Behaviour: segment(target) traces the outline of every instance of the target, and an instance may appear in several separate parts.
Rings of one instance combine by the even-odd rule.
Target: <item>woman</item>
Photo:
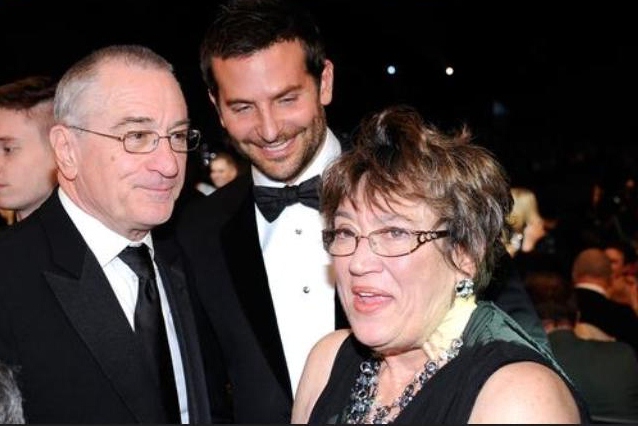
[[[507,252],[513,257],[520,251],[527,253],[533,250],[537,241],[541,239],[545,234],[543,219],[540,214],[536,197],[533,191],[524,187],[512,187],[511,192],[513,199],[513,203],[511,211],[507,219],[513,231],[511,237],[506,243]]]
[[[392,107],[363,121],[352,150],[342,155],[324,174],[322,209],[329,227],[324,232],[324,247],[333,256],[338,292],[352,329],[335,331],[318,342],[309,356],[297,393],[292,417],[292,423],[544,423],[578,423],[589,420],[586,407],[552,356],[540,347],[513,320],[489,302],[476,302],[474,292],[479,292],[487,285],[495,259],[504,252],[500,240],[512,202],[504,170],[485,149],[471,144],[468,130],[450,137],[425,124],[416,111],[408,107]]]

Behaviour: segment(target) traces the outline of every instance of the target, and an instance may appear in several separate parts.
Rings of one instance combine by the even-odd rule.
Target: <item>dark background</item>
[[[302,0],[316,15],[327,43],[329,55],[336,67],[334,102],[327,108],[330,126],[339,135],[349,132],[363,115],[389,104],[402,102],[416,105],[431,122],[448,129],[467,122],[474,130],[477,141],[493,150],[509,171],[513,183],[539,187],[568,177],[614,179],[637,170],[634,124],[637,67],[635,14],[630,13],[630,2],[488,1],[399,1]],[[218,1],[186,0],[164,4],[156,1],[55,1],[0,0],[0,84],[28,74],[43,73],[59,75],[73,62],[97,47],[113,43],[146,43],[173,63],[184,88],[194,125],[201,129],[211,150],[222,146],[221,133],[198,70],[198,46]],[[387,75],[384,69],[392,63],[398,70],[394,76]],[[446,65],[455,66],[455,74],[449,77],[443,72]]]

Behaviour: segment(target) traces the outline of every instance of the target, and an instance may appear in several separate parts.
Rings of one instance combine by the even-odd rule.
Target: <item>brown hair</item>
[[[382,209],[391,209],[387,202],[402,198],[424,202],[440,218],[436,228],[449,229],[450,235],[443,243],[444,256],[448,263],[458,269],[453,256],[455,248],[461,248],[470,256],[477,268],[474,278],[479,291],[489,282],[496,258],[504,253],[500,240],[512,202],[507,175],[503,168],[488,150],[471,142],[471,134],[465,125],[460,131],[447,134],[426,123],[416,110],[408,106],[400,105],[387,108],[366,118],[361,122],[353,140],[353,149],[342,154],[323,174],[322,211],[329,226],[333,225],[336,209],[345,198],[353,199],[359,185],[363,185],[364,196],[369,205]],[[384,205],[380,205],[375,196],[381,196]]]
[[[25,114],[30,118],[35,118],[41,133],[47,136],[42,139],[48,140],[48,134],[49,130],[53,124],[53,101],[57,83],[55,79],[49,76],[39,75],[35,75],[22,78],[0,86],[0,108],[8,110],[19,111]]]

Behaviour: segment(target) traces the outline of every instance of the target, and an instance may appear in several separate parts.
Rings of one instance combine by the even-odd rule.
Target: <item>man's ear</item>
[[[59,171],[67,180],[73,180],[77,175],[77,151],[76,136],[68,127],[61,125],[54,125],[51,129],[49,135],[50,142],[54,153],[54,158]]]
[[[319,95],[321,104],[325,106],[331,103],[333,91],[334,67],[333,63],[329,60],[326,59],[322,73],[321,78]]]

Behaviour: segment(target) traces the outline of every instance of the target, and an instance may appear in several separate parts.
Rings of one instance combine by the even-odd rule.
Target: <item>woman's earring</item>
[[[474,283],[472,279],[468,278],[464,278],[457,283],[455,287],[456,297],[460,297],[466,299],[470,296],[474,294]]]

